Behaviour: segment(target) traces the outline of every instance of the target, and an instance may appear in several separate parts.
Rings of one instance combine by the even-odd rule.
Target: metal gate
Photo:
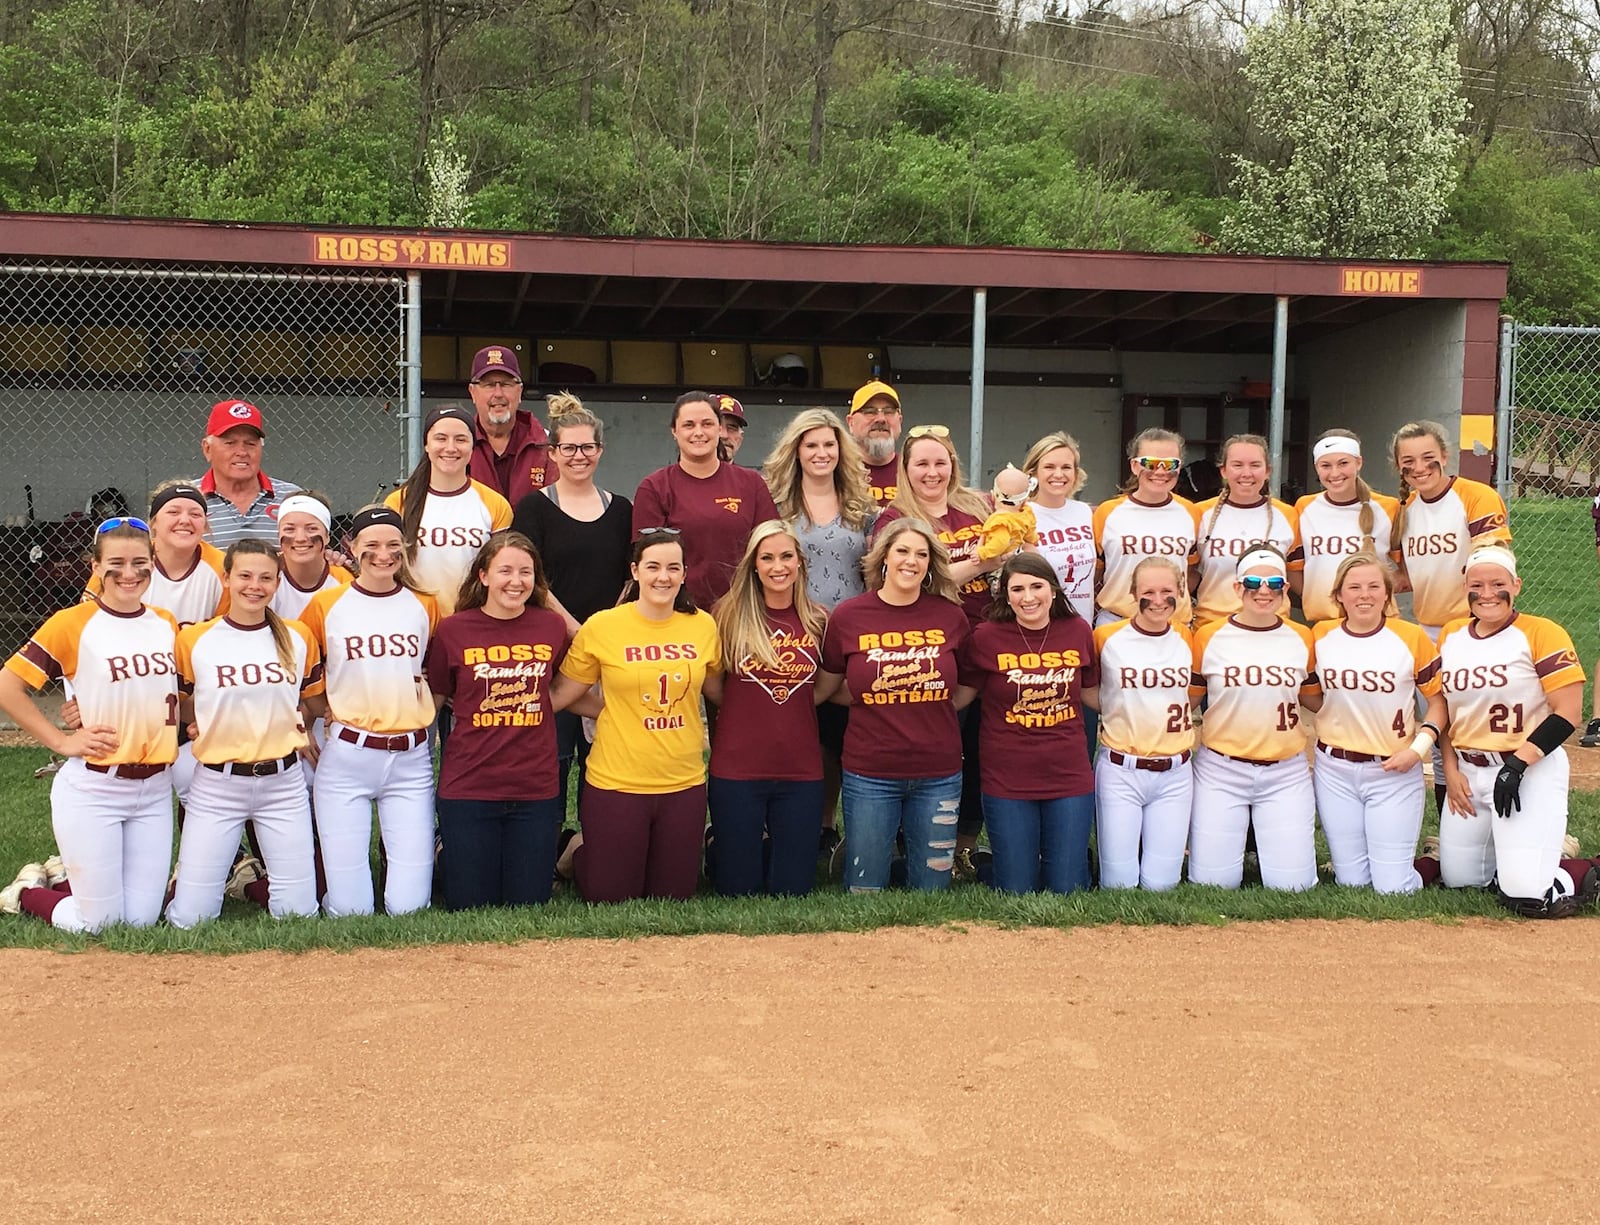
[[[0,450],[0,613],[7,652],[47,613],[76,598],[86,572],[84,557],[96,517],[119,504],[141,513],[153,486],[172,477],[198,478],[206,468],[199,448],[208,411],[217,400],[242,397],[261,407],[266,425],[265,471],[328,495],[336,513],[348,513],[402,477],[405,441],[406,280],[395,274],[231,267],[133,266],[108,262],[0,262],[0,417],[9,444]]]
[[[1500,437],[1508,441],[1497,449],[1496,484],[1508,504],[1513,542],[1526,588],[1518,606],[1559,621],[1571,632],[1587,670],[1600,647],[1595,615],[1600,611],[1600,584],[1593,510],[1600,485],[1600,327],[1534,326],[1504,320],[1501,331]]]

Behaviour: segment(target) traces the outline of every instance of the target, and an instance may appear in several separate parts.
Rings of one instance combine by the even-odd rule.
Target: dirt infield
[[[157,1221],[939,1222],[960,1220],[1375,1221],[1587,1219],[1592,1213],[1590,1125],[1598,1106],[1591,1054],[1600,921],[1552,924],[1243,924],[1221,929],[1105,929],[1023,932],[895,930],[863,935],[582,942],[221,958],[3,952],[0,1061],[10,1111],[0,1135],[0,1184],[14,1219]]]

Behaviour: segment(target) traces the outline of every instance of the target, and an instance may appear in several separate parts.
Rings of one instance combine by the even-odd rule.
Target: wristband
[[[1552,713],[1546,717],[1528,737],[1528,741],[1547,755],[1562,745],[1576,729],[1574,725],[1558,715]]]
[[[1435,743],[1435,736],[1426,730],[1427,724],[1417,732],[1410,744],[1409,748],[1421,758],[1429,755]]]

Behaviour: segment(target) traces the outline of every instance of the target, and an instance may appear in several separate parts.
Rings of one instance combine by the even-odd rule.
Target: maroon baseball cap
[[[206,436],[219,437],[231,429],[240,426],[248,426],[255,429],[264,437],[265,432],[262,414],[256,406],[241,400],[226,400],[215,404],[211,410],[206,427]]]
[[[717,410],[720,416],[733,417],[742,425],[748,426],[748,419],[744,408],[739,400],[728,394],[719,394],[715,397]]]
[[[511,347],[502,345],[490,345],[478,350],[474,356],[469,382],[477,383],[488,374],[497,372],[510,375],[520,382],[522,378],[518,359],[515,352]]]

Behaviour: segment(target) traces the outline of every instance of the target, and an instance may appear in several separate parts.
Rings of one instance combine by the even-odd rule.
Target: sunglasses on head
[[[1134,461],[1145,471],[1165,473],[1174,473],[1179,471],[1183,462],[1177,458],[1157,457],[1140,455]]]
[[[675,538],[681,535],[680,529],[664,526],[652,526],[639,529],[637,534],[639,538],[651,538],[659,536],[671,538]]]
[[[151,531],[149,525],[142,519],[130,516],[119,516],[103,520],[96,529],[96,537],[126,525],[147,534]]]
[[[1278,575],[1265,576],[1255,575],[1246,575],[1240,580],[1245,590],[1253,592],[1258,591],[1264,587],[1272,592],[1280,592],[1284,590],[1287,584],[1286,578]]]
[[[928,436],[946,439],[950,438],[950,429],[946,426],[937,424],[916,426],[907,432],[908,439],[915,439]]]

